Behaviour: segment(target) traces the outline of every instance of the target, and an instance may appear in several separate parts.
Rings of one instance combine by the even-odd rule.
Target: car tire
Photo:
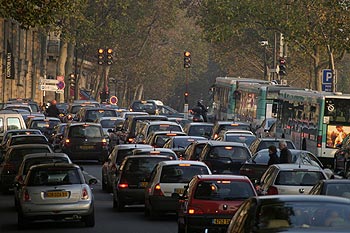
[[[94,210],[92,213],[88,215],[83,217],[83,221],[84,221],[86,227],[94,227],[95,225],[95,219]]]
[[[102,190],[105,191],[107,190],[107,187],[104,175],[102,173]]]
[[[185,229],[183,225],[184,224],[181,224],[178,220],[178,233],[185,233]]]
[[[117,196],[118,197],[114,197],[113,200],[113,208],[119,212],[120,212],[124,211],[125,207],[125,204],[121,201],[119,197]]]

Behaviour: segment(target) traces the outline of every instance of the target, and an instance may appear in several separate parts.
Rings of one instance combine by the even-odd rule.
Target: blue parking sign
[[[331,84],[333,79],[332,72],[332,70],[330,69],[324,69],[322,73],[322,84]]]

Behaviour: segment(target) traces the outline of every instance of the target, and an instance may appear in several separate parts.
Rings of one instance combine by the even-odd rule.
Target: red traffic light
[[[188,91],[187,93],[186,91],[184,94],[185,97],[188,97],[189,95]]]
[[[184,54],[185,57],[190,57],[191,55],[191,53],[189,51],[185,51]]]

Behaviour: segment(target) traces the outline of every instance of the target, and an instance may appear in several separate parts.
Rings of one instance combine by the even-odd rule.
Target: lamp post
[[[260,44],[264,49],[264,80],[267,80],[268,78],[267,60],[267,51],[268,41],[266,40],[261,41],[259,42]]]

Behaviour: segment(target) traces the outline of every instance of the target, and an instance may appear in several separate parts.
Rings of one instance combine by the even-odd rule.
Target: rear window
[[[133,148],[129,150],[118,150],[118,153],[116,157],[116,164],[119,165],[120,165],[122,161],[123,161],[126,156],[134,154],[133,153],[134,148]]]
[[[73,126],[70,128],[69,137],[94,138],[99,138],[103,136],[99,126],[91,125],[76,125],[78,126]]]
[[[233,160],[248,160],[250,157],[249,153],[247,149],[243,147],[223,146],[216,146],[218,147],[213,147],[208,156],[209,159],[216,159],[225,158],[229,158]]]
[[[319,180],[326,179],[322,173],[321,172],[313,171],[304,171],[296,170],[294,171],[280,171],[275,181],[276,186],[277,185],[298,186],[314,186]]]
[[[100,119],[102,117],[117,117],[117,112],[116,114],[115,110],[107,110],[99,109],[101,110],[96,109],[98,110],[88,110],[85,112],[86,116],[85,117],[86,121],[93,122],[97,119]]]
[[[195,191],[194,198],[204,200],[239,200],[246,199],[250,197],[255,195],[250,184],[246,182],[242,182],[225,180],[220,180],[216,181],[203,181],[199,182]]]
[[[8,117],[7,120],[7,130],[12,130],[19,129],[23,128],[21,126],[20,119],[17,117]]]
[[[225,141],[235,142],[244,143],[248,146],[252,144],[251,143],[257,138],[253,135],[242,135],[232,134],[228,134],[227,136],[226,134],[226,139]]]
[[[204,166],[198,165],[184,164],[181,164],[177,165],[173,165],[163,166],[160,181],[162,183],[187,183],[191,180],[193,176],[198,175],[205,174],[209,174],[208,169]]]
[[[174,138],[173,143],[173,148],[185,148],[193,142],[196,140],[192,138]]]
[[[142,102],[134,102],[132,105],[133,112],[134,111],[145,111],[154,110],[152,111],[156,110],[156,108],[152,103]]]
[[[250,132],[251,128],[249,125],[231,124],[233,125],[221,125],[219,128],[218,132],[232,130],[236,129],[243,130],[249,130]]]
[[[104,128],[114,128],[116,123],[118,122],[115,120],[103,120],[101,121],[100,122],[101,126]]]
[[[191,126],[188,132],[188,135],[191,136],[200,136],[209,137],[212,133],[213,126],[204,126],[198,125],[200,126]]]
[[[25,136],[27,137],[17,137],[11,138],[11,145],[28,144],[48,144],[48,142],[46,138],[44,137],[29,137]]]
[[[258,147],[257,151],[261,150],[262,149],[266,149],[270,146],[273,145],[278,148],[279,146],[279,141],[261,141]],[[295,147],[292,142],[288,141],[286,141],[287,145],[287,148],[291,149],[295,149]]]
[[[23,149],[16,149],[10,154],[9,161],[22,161],[24,156],[28,154],[37,153],[50,153],[51,151],[47,148],[25,148]]]
[[[160,125],[151,125],[148,129],[148,134],[152,133],[150,132],[159,131],[178,131],[182,132],[183,131],[181,127],[178,125],[171,125],[167,124],[164,124]]]
[[[23,175],[26,175],[28,172],[31,166],[39,164],[54,163],[69,163],[68,159],[64,157],[53,157],[51,158],[41,157],[39,158],[35,158],[27,159],[23,170]]]
[[[51,120],[49,121],[41,120],[43,121],[36,120],[32,122],[30,128],[40,129],[44,129],[47,128],[52,129],[57,125],[61,123],[59,120],[55,121]]]
[[[42,186],[59,185],[76,184],[80,184],[84,183],[84,181],[77,169],[67,168],[68,169],[62,168],[57,168],[55,169],[38,169],[32,170],[29,176],[28,181],[28,185],[31,186]]]

